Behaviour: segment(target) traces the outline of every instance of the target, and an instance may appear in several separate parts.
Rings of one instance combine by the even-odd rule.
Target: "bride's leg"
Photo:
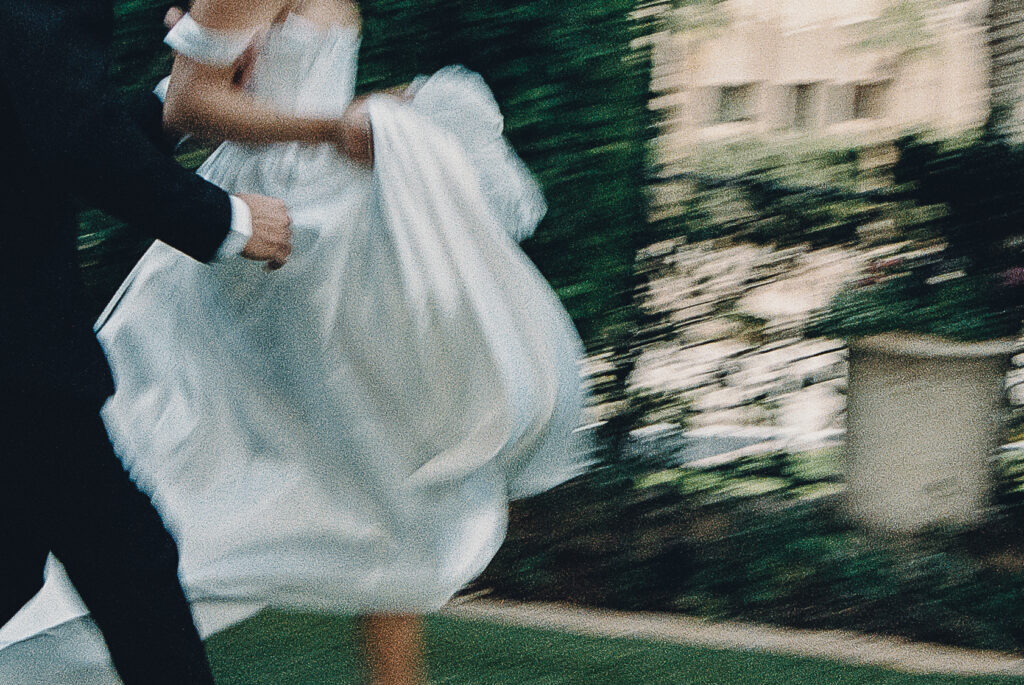
[[[423,626],[422,617],[410,614],[398,615],[365,615],[359,620],[371,685],[424,685],[426,681],[424,659]]]

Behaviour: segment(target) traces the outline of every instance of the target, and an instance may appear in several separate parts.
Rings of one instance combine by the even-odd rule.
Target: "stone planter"
[[[956,343],[935,338],[897,334],[889,334],[852,340],[850,344],[845,464],[848,510],[859,523],[876,532],[899,534],[916,532],[932,524],[968,525],[982,518],[991,492],[989,460],[998,446],[1006,415],[1005,378],[1011,357],[1019,348],[1015,341]]]

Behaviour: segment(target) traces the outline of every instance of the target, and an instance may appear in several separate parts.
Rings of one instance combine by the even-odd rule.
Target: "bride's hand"
[[[343,154],[358,163],[368,166],[373,166],[373,142],[372,127],[366,106],[367,96],[360,96],[352,101],[338,122],[336,133],[336,143]]]
[[[367,99],[373,94],[390,96],[405,102],[411,101],[414,95],[410,83],[354,98],[338,122],[336,143],[343,154],[361,164],[372,167],[374,150],[372,126],[366,106]]]

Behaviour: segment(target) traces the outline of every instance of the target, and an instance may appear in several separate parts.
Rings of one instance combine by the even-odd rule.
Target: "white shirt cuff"
[[[252,236],[252,218],[248,205],[238,197],[230,195],[232,214],[231,223],[229,232],[216,254],[214,261],[222,261],[231,257],[239,256]]]
[[[154,88],[153,92],[161,102],[165,102],[167,93],[168,91],[170,76],[162,78]]]

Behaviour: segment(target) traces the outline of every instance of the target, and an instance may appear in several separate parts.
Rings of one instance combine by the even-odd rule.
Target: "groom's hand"
[[[284,203],[278,199],[259,195],[237,194],[238,198],[245,202],[251,212],[252,228],[252,235],[240,255],[250,260],[266,262],[266,267],[272,270],[279,268],[285,264],[292,250],[292,233],[290,229],[291,221]]]

